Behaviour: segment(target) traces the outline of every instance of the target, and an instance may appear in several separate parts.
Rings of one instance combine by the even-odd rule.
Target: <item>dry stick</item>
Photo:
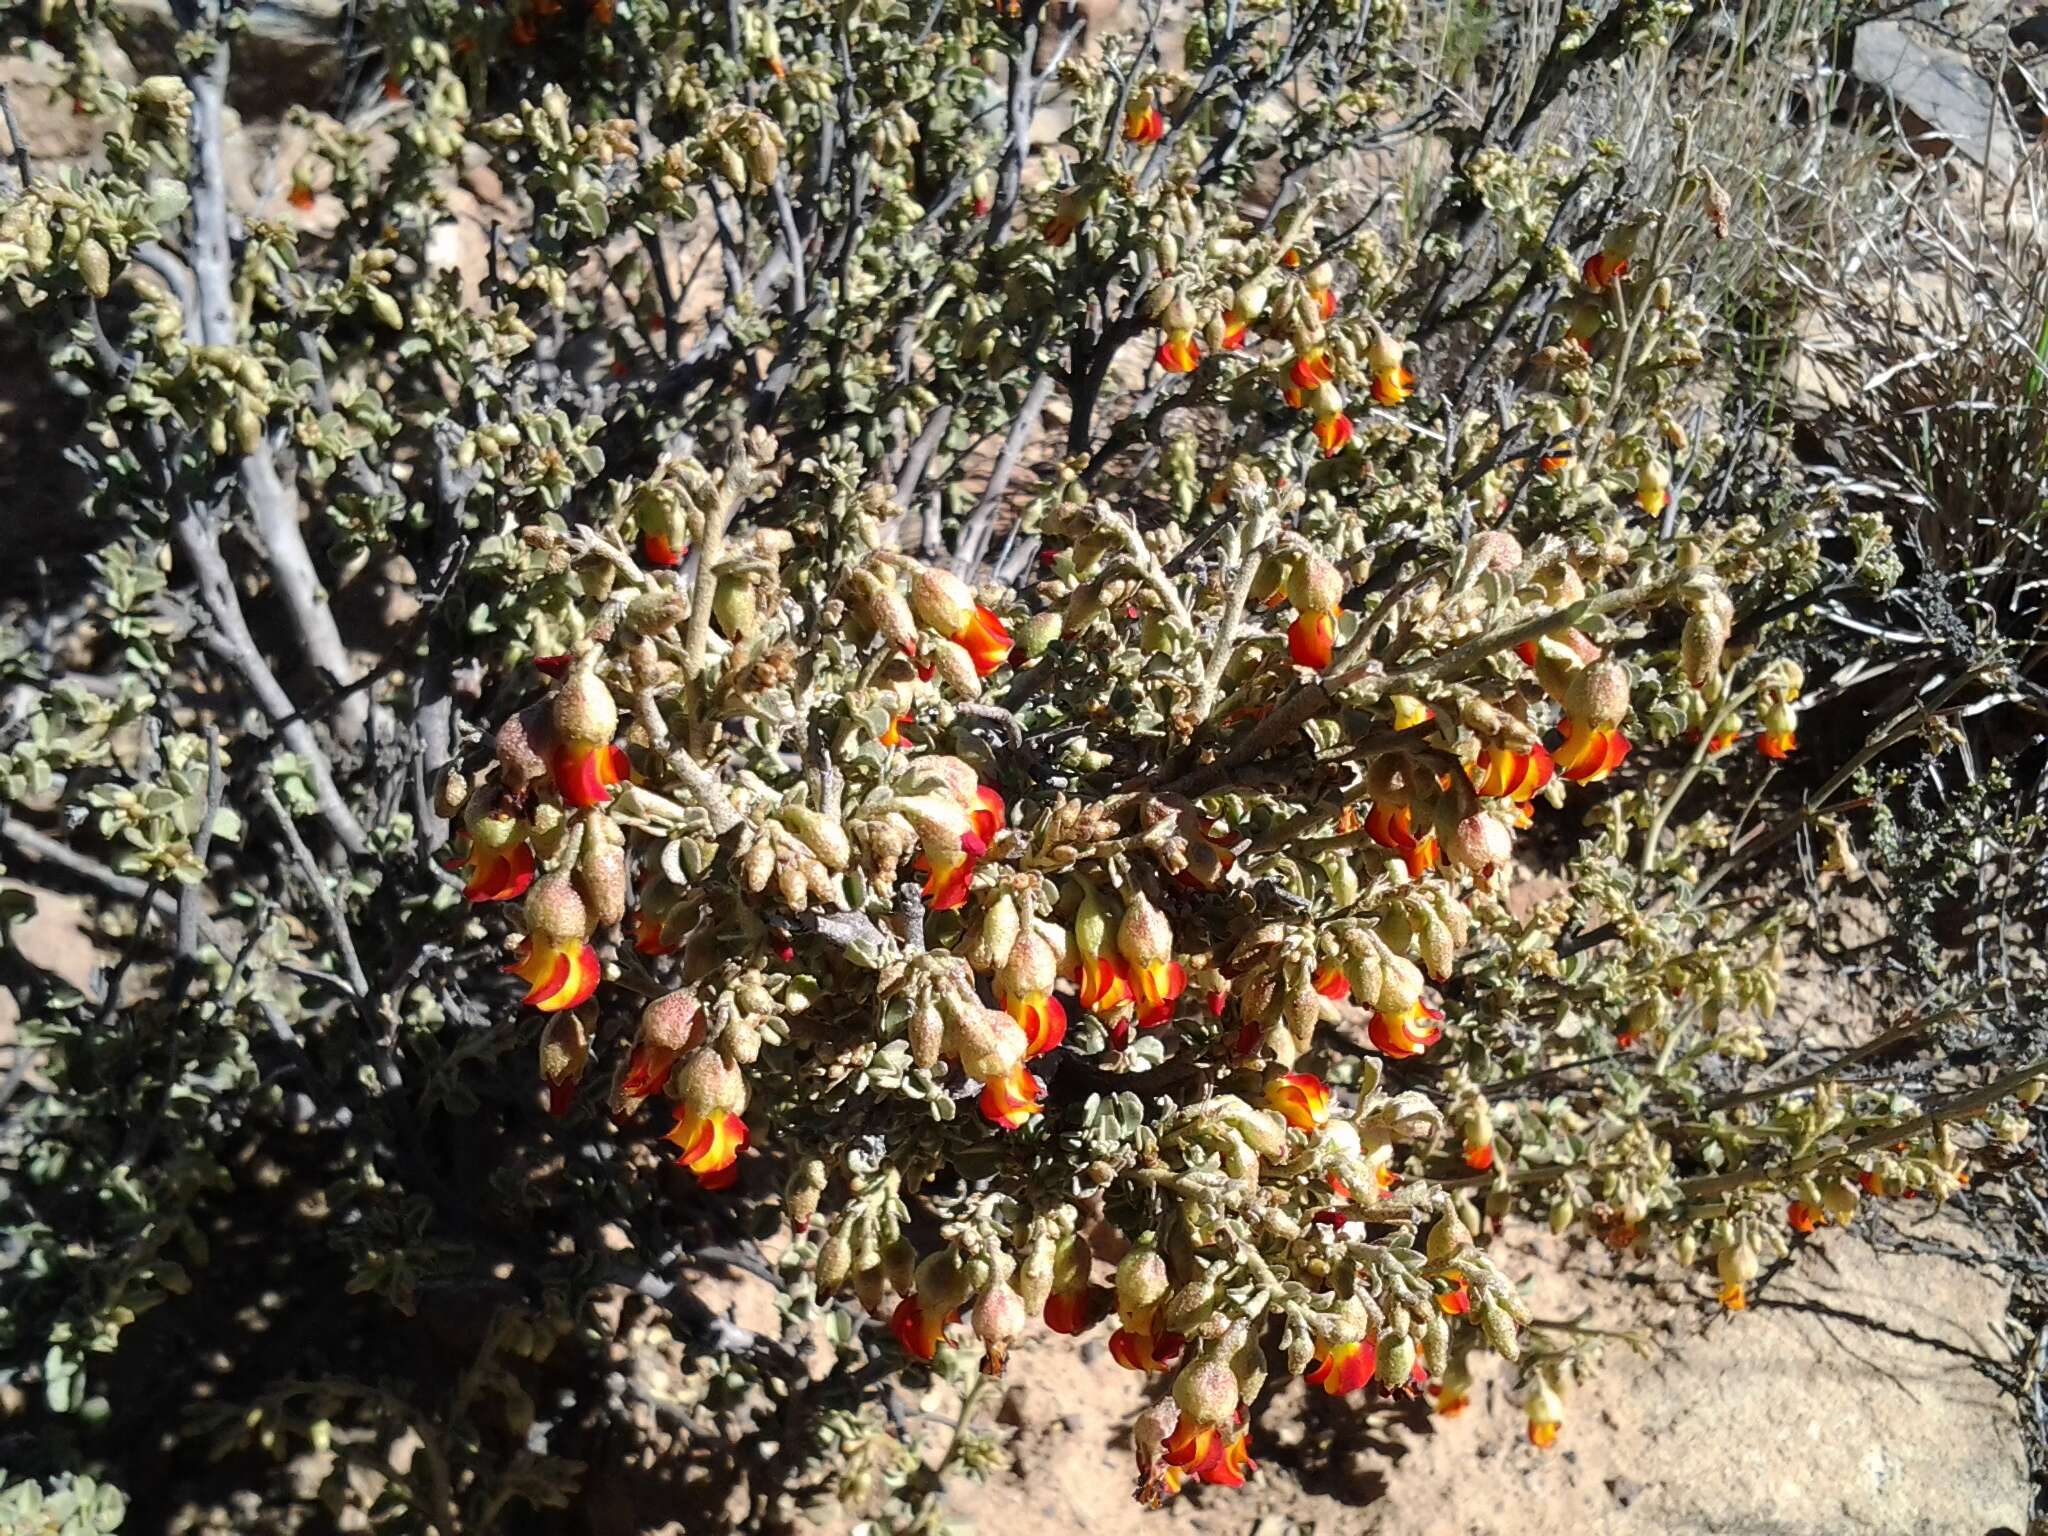
[[[1226,598],[1225,607],[1219,619],[1216,636],[1193,707],[1193,719],[1197,725],[1206,720],[1213,709],[1220,684],[1236,648],[1237,631],[1266,552],[1268,519],[1262,510],[1256,517],[1253,530],[1245,542],[1246,553]]]
[[[327,878],[300,835],[295,824],[270,783],[260,785],[259,794],[286,839],[287,846],[327,919],[342,958],[350,988],[359,1003],[367,1003],[371,989],[357,953],[346,917],[328,884]]]
[[[966,579],[978,566],[984,554],[1009,483],[1035,430],[1054,383],[1049,373],[1041,372],[1034,378],[1010,428],[989,481],[960,534],[953,569],[955,574]]]
[[[345,687],[360,677],[341,636],[303,535],[296,494],[281,480],[268,436],[261,437],[254,451],[242,455],[238,471],[243,495],[255,525],[257,550],[270,574],[309,662],[337,686]],[[214,52],[204,69],[187,77],[193,98],[191,129],[194,164],[189,178],[193,231],[191,263],[199,298],[199,322],[206,343],[235,348],[242,341],[232,298],[233,270],[224,157],[224,103],[231,53],[224,35],[213,39]],[[368,719],[369,699],[365,693],[345,694],[335,718],[337,736],[348,743],[359,738]]]

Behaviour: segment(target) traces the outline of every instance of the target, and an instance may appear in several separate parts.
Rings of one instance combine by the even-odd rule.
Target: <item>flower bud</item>
[[[583,941],[591,933],[592,924],[586,904],[569,879],[561,874],[552,873],[539,878],[528,891],[524,906],[526,930],[533,942],[544,945],[563,945]]]
[[[906,652],[914,651],[917,643],[915,622],[908,603],[892,583],[872,572],[857,569],[848,579],[848,590],[856,610],[869,626],[887,643]]]
[[[668,587],[640,593],[628,605],[624,617],[627,628],[643,635],[661,635],[671,632],[683,622],[688,612],[688,601],[681,593]]]
[[[845,869],[851,861],[852,851],[849,837],[841,823],[806,807],[790,805],[782,808],[781,819],[829,871],[837,872]]]
[[[938,634],[949,636],[964,628],[973,616],[975,605],[973,592],[964,582],[949,572],[933,567],[921,567],[911,584],[910,604],[918,620]]]
[[[836,1293],[843,1286],[851,1271],[852,1251],[851,1242],[844,1231],[842,1227],[835,1227],[820,1246],[815,1269],[817,1289],[820,1297],[828,1297]]]
[[[1077,950],[1083,959],[1096,959],[1106,953],[1112,941],[1111,914],[1106,904],[1091,888],[1080,904],[1073,922],[1073,934]]]
[[[556,691],[551,704],[550,720],[554,739],[578,746],[594,746],[610,743],[618,731],[619,713],[611,692],[588,662],[574,665]]]
[[[971,1281],[965,1265],[956,1251],[949,1246],[936,1251],[917,1264],[912,1289],[922,1306],[931,1312],[949,1314],[959,1307],[971,1290]]]
[[[1417,1355],[1415,1342],[1405,1334],[1382,1334],[1377,1341],[1374,1371],[1374,1379],[1382,1388],[1390,1391],[1409,1385]]]
[[[1513,838],[1509,830],[1497,817],[1482,811],[1459,820],[1445,848],[1453,863],[1464,869],[1482,871],[1504,864],[1513,856]],[[1436,965],[1432,964],[1431,971],[1440,973]]]
[[[1118,1312],[1126,1324],[1142,1323],[1149,1311],[1165,1298],[1172,1285],[1165,1260],[1148,1241],[1134,1247],[1117,1266],[1115,1284]]]
[[[701,1045],[684,1058],[670,1079],[670,1090],[673,1096],[693,1113],[701,1117],[723,1111],[738,1113],[744,1109],[747,1096],[744,1076],[716,1049]]]
[[[800,1231],[806,1227],[815,1215],[821,1198],[828,1185],[829,1173],[825,1163],[816,1157],[800,1160],[792,1171],[784,1191],[784,1209],[793,1227]]]
[[[939,638],[926,642],[924,655],[943,691],[951,695],[977,701],[983,691],[974,661],[966,650],[949,639]]]
[[[697,1046],[703,1038],[703,1023],[699,1002],[691,992],[677,990],[651,1001],[642,1009],[637,1038],[658,1048],[679,1053]]]
[[[964,956],[973,969],[985,972],[1001,970],[1013,952],[1020,935],[1021,921],[1015,900],[1007,893],[1000,893],[982,906],[979,919],[969,934]]]
[[[452,818],[460,813],[469,799],[471,786],[468,777],[452,762],[443,769],[436,786],[434,804],[435,812],[445,818]]]
[[[499,728],[494,737],[494,749],[501,775],[507,786],[515,790],[546,776],[548,769],[545,753],[547,734],[546,718],[537,706],[509,717]]]
[[[1011,997],[1038,996],[1050,994],[1057,979],[1059,968],[1059,955],[1043,933],[1034,925],[1019,934],[999,969],[998,984],[1005,995]]]
[[[1032,616],[1023,622],[1016,634],[1016,644],[1026,658],[1038,657],[1060,638],[1064,628],[1063,616],[1056,612],[1043,612]]]
[[[1001,1375],[1009,1347],[1019,1335],[1030,1316],[1023,1298],[1009,1284],[999,1281],[986,1288],[973,1306],[970,1322],[974,1335],[986,1346],[981,1368],[984,1374]]]
[[[755,633],[760,623],[760,599],[756,582],[751,575],[721,575],[715,584],[712,603],[714,620],[721,634],[735,642],[744,641]]]
[[[1717,608],[1703,608],[1688,616],[1682,632],[1680,652],[1681,667],[1687,680],[1697,686],[1701,685],[1718,667],[1729,633],[1729,626]]]
[[[927,1000],[920,1006],[913,1008],[907,1024],[907,1036],[913,1064],[922,1070],[929,1071],[936,1066],[945,1052],[945,1022],[937,1007]]]
[[[594,836],[586,836],[579,852],[576,875],[576,885],[585,899],[591,919],[598,927],[618,924],[625,916],[628,881],[627,859],[623,848],[602,841]]]
[[[579,1010],[554,1014],[543,1032],[539,1049],[540,1075],[550,1085],[574,1084],[581,1076],[589,1058],[590,1034]]]
[[[1376,1012],[1392,1015],[1407,1014],[1423,996],[1424,980],[1421,971],[1404,957],[1387,952],[1381,955],[1379,986],[1373,1004]]]
[[[961,1010],[950,1031],[951,1042],[966,1074],[978,1082],[986,1083],[1006,1077],[1023,1061],[1028,1042],[1022,1027],[1006,1013],[984,1007],[976,1001]]]
[[[1172,1391],[1173,1399],[1182,1414],[1203,1426],[1216,1426],[1229,1422],[1238,1408],[1240,1391],[1238,1381],[1229,1366],[1221,1360],[1204,1355],[1185,1367],[1177,1374]]]
[[[1573,677],[1567,693],[1566,708],[1572,719],[1584,723],[1588,730],[1609,730],[1617,727],[1626,716],[1629,708],[1629,689],[1626,671],[1617,663],[1603,660],[1585,666]]]
[[[1166,916],[1141,890],[1134,893],[1124,912],[1117,932],[1117,947],[1122,956],[1134,966],[1148,968],[1163,964],[1172,958],[1172,927]]]
[[[1336,610],[1340,605],[1344,589],[1343,577],[1337,567],[1319,554],[1310,551],[1294,565],[1286,584],[1287,599],[1295,611],[1303,613],[1328,613]]]

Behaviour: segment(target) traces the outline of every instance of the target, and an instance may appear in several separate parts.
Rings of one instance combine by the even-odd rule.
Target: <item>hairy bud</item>
[[[535,881],[526,896],[524,910],[527,934],[536,942],[543,944],[565,944],[583,940],[591,932],[592,922],[585,902],[569,878],[559,874],[548,874]]]

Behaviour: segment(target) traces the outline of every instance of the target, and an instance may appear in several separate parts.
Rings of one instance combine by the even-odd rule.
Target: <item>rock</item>
[[[344,0],[254,0],[242,13],[242,28],[235,33],[229,98],[244,117],[278,118],[292,105],[316,107],[329,104],[342,81],[345,63],[340,45]],[[122,39],[138,65],[147,70],[174,70],[172,49],[177,33],[168,0],[119,0],[127,27]]]
[[[2010,179],[2020,159],[2020,147],[2006,120],[1995,87],[1976,73],[1966,55],[1928,44],[1901,22],[1867,22],[1855,33],[1851,70],[1856,79],[1890,97],[1909,140],[1917,151],[1938,156],[1952,150],[1977,163],[1996,179]]]

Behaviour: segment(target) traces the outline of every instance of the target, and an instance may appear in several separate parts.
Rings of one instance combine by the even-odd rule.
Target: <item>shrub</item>
[[[805,1479],[917,1509],[932,1483],[868,1439],[856,1389],[960,1347],[994,1374],[1025,1330],[1107,1330],[1118,1363],[1172,1381],[1134,1429],[1140,1497],[1244,1478],[1250,1410],[1275,1372],[1462,1403],[1477,1352],[1516,1362],[1532,1441],[1553,1444],[1594,1336],[1534,1317],[1489,1242],[1514,1217],[1696,1266],[1736,1309],[1765,1261],[1874,1196],[1949,1195],[2041,1069],[2012,1061],[1924,1100],[1839,1078],[1857,1048],[1791,1081],[1759,1081],[1786,956],[1803,918],[1779,871],[1809,816],[1775,794],[1797,738],[1803,674],[1783,621],[1824,583],[1826,526],[1778,440],[1737,420],[1752,364],[1717,329],[1752,187],[1729,193],[1689,123],[1650,166],[1574,125],[1628,126],[1607,74],[1679,69],[1706,83],[1761,64],[1659,4],[1533,22],[1349,5],[1213,5],[1102,37],[1049,7],[396,3],[365,16],[380,62],[338,115],[297,112],[272,195],[239,210],[227,189],[228,94],[247,17],[180,0],[175,70],[133,80],[103,65],[123,15],[60,5],[33,46],[106,133],[92,170],[22,177],[0,223],[0,269],[82,407],[72,450],[100,536],[63,633],[14,645],[7,846],[40,876],[94,887],[118,964],[82,993],[14,957],[41,1079],[9,1134],[10,1346],[52,1468],[124,1459],[113,1436],[173,1422],[158,1459],[206,1428],[216,1451],[329,1457],[322,1494],[454,1532],[567,1500],[628,1395],[604,1361],[624,1287],[685,1323],[703,1371],[684,1403],[714,1438],[774,1409],[776,1449],[745,1469],[754,1517],[782,1518]],[[784,1345],[713,1326],[667,1271],[787,1223],[774,1268],[792,1322],[830,1313],[842,1359],[822,1390]],[[445,233],[495,185],[503,210],[469,270],[446,259]],[[405,613],[361,616],[329,597],[375,570],[407,591]],[[220,1353],[200,1390],[146,1363]]]

